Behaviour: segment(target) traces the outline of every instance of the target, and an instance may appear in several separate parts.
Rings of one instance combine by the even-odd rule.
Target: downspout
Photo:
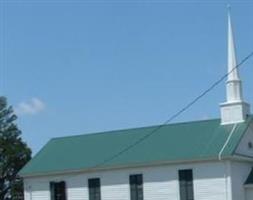
[[[229,142],[237,126],[237,124],[234,124],[232,129],[231,130],[229,135],[220,152],[219,153],[218,158],[220,162],[222,159],[222,154]],[[225,182],[226,192],[226,200],[229,200],[228,182],[228,174],[229,176],[228,168],[228,164],[226,161],[224,164],[226,172]],[[232,199],[232,195],[231,193],[231,197]],[[231,190],[232,192],[232,187]],[[231,180],[230,181],[231,183]]]
[[[229,142],[237,126],[237,124],[234,124],[232,130],[230,132],[229,136],[223,146],[221,150],[218,155],[218,158],[220,162],[222,159],[222,154]]]

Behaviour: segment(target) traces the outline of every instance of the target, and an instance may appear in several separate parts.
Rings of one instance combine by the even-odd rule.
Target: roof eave
[[[99,171],[104,171],[121,169],[134,168],[147,167],[160,166],[172,164],[183,164],[194,163],[205,162],[224,161],[229,160],[238,161],[249,162],[253,162],[253,157],[250,157],[242,155],[235,155],[231,156],[227,156],[223,157],[220,161],[217,157],[202,159],[183,160],[177,161],[163,161],[148,163],[142,163],[127,165],[107,166],[94,168],[90,168],[74,170],[68,170],[56,171],[41,173],[25,174],[20,174],[21,177],[25,178],[29,178],[42,176],[46,176],[63,175],[67,173],[69,174],[78,173],[83,173]]]
[[[253,157],[245,155],[236,154],[230,157],[232,160],[238,161],[253,162]]]
[[[244,187],[245,188],[253,188],[253,183],[249,184],[245,184]]]
[[[186,160],[166,161],[159,161],[147,163],[138,163],[125,165],[109,166],[100,167],[92,168],[81,169],[73,170],[66,170],[47,172],[27,174],[24,173],[23,175],[21,172],[20,176],[24,178],[29,178],[43,176],[51,176],[78,173],[84,173],[102,171],[115,170],[133,168],[147,167],[162,166],[167,165],[186,164],[193,163],[208,162],[212,162],[219,161],[218,157],[211,157],[213,158],[196,159]],[[221,160],[223,161],[227,159],[229,159],[229,157],[225,157]]]

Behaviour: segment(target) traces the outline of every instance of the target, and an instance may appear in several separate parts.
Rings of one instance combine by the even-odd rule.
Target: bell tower
[[[242,83],[239,76],[239,72],[237,66],[236,53],[236,49],[234,39],[232,26],[231,19],[230,9],[229,7],[228,16],[228,72],[229,74],[226,83],[226,102],[220,104],[221,114],[221,124],[231,124],[243,122],[245,121],[247,117],[250,113],[250,108],[249,104],[243,101]]]

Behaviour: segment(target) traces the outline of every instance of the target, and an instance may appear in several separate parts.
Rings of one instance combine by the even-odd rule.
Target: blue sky
[[[51,138],[55,137],[134,127],[146,126],[163,123],[166,119],[182,107],[226,72],[227,52],[227,3],[232,4],[232,17],[239,61],[253,50],[253,1],[135,1],[131,0],[107,1],[91,1],[29,0],[2,0],[1,4],[0,59],[0,94],[8,97],[9,103],[14,106],[19,116],[18,123],[24,139],[35,153]],[[183,121],[213,118],[219,117],[219,104],[225,100],[225,82],[189,110],[179,117],[176,121]],[[241,68],[245,99],[253,105],[253,58]]]

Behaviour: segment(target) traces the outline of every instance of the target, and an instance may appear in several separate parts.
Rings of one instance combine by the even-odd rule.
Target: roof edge
[[[202,159],[187,160],[169,161],[164,161],[148,163],[141,163],[129,165],[108,166],[93,168],[80,169],[72,170],[67,170],[48,172],[43,173],[25,174],[19,174],[24,178],[41,177],[46,176],[63,175],[67,173],[70,174],[93,172],[102,171],[116,170],[132,168],[148,167],[161,166],[167,165],[186,164],[191,163],[210,162],[223,162],[229,160],[251,161],[253,162],[253,158],[249,160],[241,156],[235,156],[237,157],[232,156],[229,156],[225,157],[221,160],[218,159],[218,157],[213,157]]]
[[[41,154],[42,152],[46,147],[52,140],[51,138],[47,143],[46,141],[46,144],[36,153],[34,157],[33,157],[19,170],[18,175],[22,177],[22,172],[31,162],[33,160]]]
[[[51,138],[51,140],[60,139],[62,139],[74,137],[88,136],[102,134],[112,133],[121,131],[136,130],[146,128],[154,128],[160,126],[171,126],[183,124],[196,123],[206,122],[211,121],[220,120],[220,118],[211,118],[213,119],[196,120],[187,121],[164,124],[161,124],[145,126],[136,127],[128,128],[122,128],[111,130],[102,131],[86,133],[74,135],[70,135],[59,137],[55,137]],[[224,126],[226,126],[225,124]]]

